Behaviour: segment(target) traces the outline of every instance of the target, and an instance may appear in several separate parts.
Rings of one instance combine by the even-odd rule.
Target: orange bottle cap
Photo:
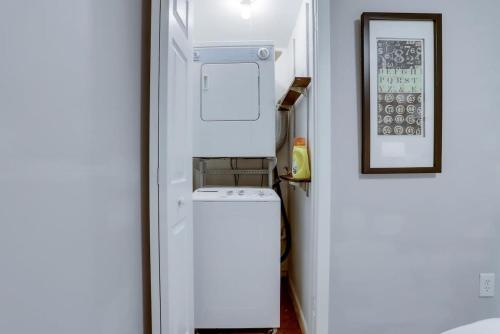
[[[294,141],[294,145],[297,146],[304,146],[306,145],[306,141],[304,137],[296,137]]]

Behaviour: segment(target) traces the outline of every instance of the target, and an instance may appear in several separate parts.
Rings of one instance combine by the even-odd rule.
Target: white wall
[[[239,0],[194,0],[193,4],[194,10],[194,29],[193,34],[195,42],[233,41],[258,40],[270,40],[274,41],[277,48],[287,47],[289,37],[294,26],[296,16],[303,0],[261,0],[255,1],[252,5],[252,14],[250,19],[246,20],[241,17],[242,7]],[[275,23],[279,20],[279,24]]]
[[[310,329],[312,322],[312,280],[313,250],[312,205],[311,196],[302,187],[290,186],[288,190],[288,212],[292,227],[292,251],[289,263],[289,277],[302,311],[303,322],[306,330]],[[287,88],[295,76],[310,76],[312,72],[312,33],[311,24],[312,7],[309,1],[304,1],[301,7],[294,30],[292,34],[288,48],[284,52],[282,61],[288,63],[290,68],[288,78],[280,80],[286,83]],[[298,102],[293,112],[290,126],[289,147],[293,147],[293,139],[298,136],[305,137],[309,145],[312,145],[311,139],[313,138],[312,129],[312,93],[310,89],[309,95]],[[288,168],[292,164],[288,160]]]
[[[135,334],[143,332],[142,224],[148,224],[142,216],[147,208],[141,200],[141,158],[145,135],[141,134],[143,104],[141,98],[142,70],[143,3],[139,0],[81,0],[75,1],[53,0],[3,0],[0,5],[0,272],[0,333],[24,333],[81,334],[98,333]]]
[[[374,1],[352,0],[335,0],[332,4],[333,64],[333,189],[331,327],[331,334],[435,334],[467,322],[500,315],[499,299],[478,299],[478,276],[480,272],[500,272],[500,124],[498,84],[500,73],[498,34],[500,26],[497,15],[500,5],[496,0],[424,0],[418,1],[382,0]],[[443,12],[443,94],[443,173],[435,175],[360,176],[360,16],[363,11],[422,12]]]

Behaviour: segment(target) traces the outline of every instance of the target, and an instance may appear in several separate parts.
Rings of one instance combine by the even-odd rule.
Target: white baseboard
[[[294,309],[297,316],[300,327],[303,334],[309,334],[309,332],[307,324],[298,296],[295,286],[295,285],[292,280],[288,276],[288,283]]]

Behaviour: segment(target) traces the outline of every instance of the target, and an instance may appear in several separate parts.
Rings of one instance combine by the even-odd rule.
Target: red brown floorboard
[[[290,288],[289,290],[288,280],[282,278],[281,287],[281,302],[280,311],[281,325],[278,333],[283,334],[302,334],[300,327],[290,294]]]

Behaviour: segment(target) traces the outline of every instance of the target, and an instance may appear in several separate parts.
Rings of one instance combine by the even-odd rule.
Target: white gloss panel
[[[236,63],[232,64],[203,64],[201,71],[201,121],[258,121],[260,114],[260,106],[259,79],[260,73],[258,63]]]
[[[457,328],[446,332],[441,334],[495,334],[500,333],[500,318],[498,319],[489,319],[481,321],[468,325]]]

